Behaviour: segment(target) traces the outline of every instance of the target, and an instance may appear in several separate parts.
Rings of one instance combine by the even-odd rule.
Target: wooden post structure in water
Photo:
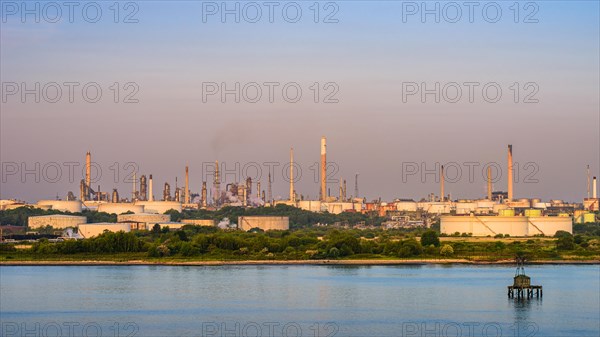
[[[531,285],[530,279],[531,278],[525,275],[524,268],[525,258],[521,256],[516,257],[517,266],[517,270],[514,278],[514,282],[512,286],[508,286],[508,298],[515,298],[515,294],[518,299],[533,298],[535,293],[536,298],[539,298],[543,296],[543,290],[541,285]]]

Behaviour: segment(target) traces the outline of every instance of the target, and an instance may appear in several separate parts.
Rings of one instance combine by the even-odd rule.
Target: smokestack
[[[508,170],[507,174],[508,186],[508,200],[511,201],[513,200],[513,162],[512,145],[508,145]]]
[[[596,199],[597,199],[597,181],[596,177],[593,177],[593,198]]]
[[[261,199],[261,185],[260,181],[258,182],[257,183],[257,191],[256,195],[258,199]]]
[[[590,196],[590,172],[589,165],[587,165],[587,197],[589,200]]]
[[[488,166],[487,173],[487,198],[488,200],[492,200],[492,185],[491,170],[491,166]]]
[[[219,169],[219,165],[218,161],[219,160],[215,161],[215,174],[214,181],[215,195],[214,197],[215,201],[215,205],[216,205],[218,200],[220,197],[220,184]]]
[[[339,182],[339,201],[343,201],[343,181],[340,177]]]
[[[268,202],[271,203],[272,203],[272,185],[271,174],[269,171],[268,178]]]
[[[201,190],[202,198],[202,207],[206,208],[207,206],[207,186],[205,180],[202,184],[202,192]]]
[[[360,174],[356,173],[355,176],[355,196],[353,197],[358,198],[359,198],[359,194],[358,181],[358,175]]]
[[[292,203],[293,202],[295,201],[294,182],[294,173],[293,166],[294,162],[293,151],[293,146],[290,150],[290,182],[289,199]]]
[[[189,180],[189,170],[187,165],[186,164],[185,173],[185,189],[184,193],[185,197],[185,203],[188,204],[190,203],[190,199]]]
[[[443,203],[445,197],[444,186],[444,182],[445,178],[444,173],[444,167],[442,164],[441,168],[440,191],[440,199]]]
[[[134,202],[136,200],[137,188],[136,173],[134,170],[133,175],[133,181],[132,198],[132,202]]]
[[[148,188],[149,194],[148,201],[154,201],[153,190],[153,179],[152,174],[149,175]]]
[[[320,187],[321,200],[324,201],[326,200],[328,193],[327,194],[326,179],[326,171],[327,167],[326,158],[326,138],[323,136],[321,139],[321,176],[320,174],[321,182]]]
[[[88,151],[86,154],[86,175],[85,179],[86,187],[85,196],[86,200],[90,199],[91,181],[91,153]]]
[[[343,201],[345,201],[347,197],[347,192],[346,187],[347,187],[345,178],[343,181]]]

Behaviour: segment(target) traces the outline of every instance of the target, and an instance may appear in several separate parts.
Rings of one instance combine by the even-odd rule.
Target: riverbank
[[[254,265],[352,265],[356,266],[401,265],[447,265],[458,264],[462,265],[466,264],[471,265],[507,265],[514,264],[514,260],[483,261],[460,259],[395,259],[385,260],[367,259],[365,260],[258,260],[216,261],[171,261],[135,260],[121,261],[99,260],[83,260],[79,261],[69,260],[56,261],[48,260],[44,261],[26,260],[0,261],[0,266],[91,266],[114,265],[132,266],[139,265],[193,266]],[[600,265],[600,260],[541,260],[528,262],[528,264],[533,265]]]

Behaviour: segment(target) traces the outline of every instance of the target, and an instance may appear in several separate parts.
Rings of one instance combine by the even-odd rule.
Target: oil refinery
[[[315,199],[306,198],[296,190],[294,166],[294,148],[289,149],[289,197],[275,200],[272,194],[272,181],[270,173],[265,185],[248,177],[239,181],[225,181],[220,173],[219,161],[215,161],[210,191],[206,180],[198,184],[198,192],[194,193],[190,184],[189,166],[185,166],[184,186],[180,187],[175,177],[173,192],[169,183],[165,181],[161,194],[155,191],[153,174],[142,174],[138,179],[134,176],[130,198],[125,197],[115,188],[110,194],[99,187],[94,189],[91,185],[91,151],[85,154],[85,177],[79,183],[79,200],[70,191],[66,200],[42,200],[30,205],[14,200],[1,200],[0,209],[10,209],[25,206],[76,213],[86,210],[117,214],[120,222],[129,224],[129,228],[140,229],[156,224],[168,225],[171,219],[163,213],[172,210],[177,211],[199,209],[216,210],[226,206],[251,207],[271,207],[281,204],[296,207],[306,211],[339,214],[343,212],[373,213],[390,220],[384,224],[389,228],[420,225],[429,227],[436,220],[440,220],[440,233],[450,235],[464,232],[474,236],[495,236],[499,234],[514,236],[554,235],[558,231],[572,232],[573,223],[595,222],[599,204],[597,192],[597,178],[587,170],[587,194],[582,203],[568,203],[561,200],[542,201],[538,198],[514,198],[513,146],[508,144],[506,157],[507,179],[506,192],[493,190],[491,166],[487,168],[486,195],[479,199],[454,199],[445,192],[446,175],[444,165],[440,167],[439,194],[429,193],[427,197],[417,201],[410,199],[379,200],[368,201],[358,195],[358,173],[354,179],[355,195],[348,196],[346,179],[339,179],[338,196],[331,195],[327,180],[327,139],[323,136],[320,141],[319,186],[319,197]],[[72,218],[47,216],[31,218],[30,227],[35,228],[45,225],[61,228],[82,220],[78,217]],[[248,223],[258,223],[257,227],[268,229],[277,229],[289,228],[288,220],[266,219],[262,225],[256,218],[239,219],[241,229],[249,227]],[[178,223],[171,223],[171,228],[176,227]]]

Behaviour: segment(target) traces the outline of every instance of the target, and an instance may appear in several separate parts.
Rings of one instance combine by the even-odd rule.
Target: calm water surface
[[[27,328],[32,334],[54,336],[59,331],[62,335],[117,336],[233,336],[431,336],[600,336],[600,266],[529,266],[526,271],[534,283],[544,286],[544,298],[519,302],[507,298],[506,288],[512,281],[515,268],[504,266],[425,266],[220,266],[216,267],[146,266],[0,266],[0,318],[2,325],[1,336],[24,336]]]

